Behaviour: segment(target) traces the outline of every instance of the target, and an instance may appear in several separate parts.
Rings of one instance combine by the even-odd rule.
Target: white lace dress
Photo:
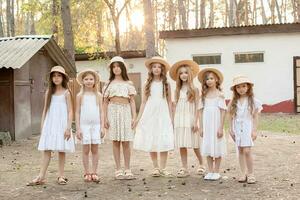
[[[174,149],[174,139],[172,122],[170,117],[168,104],[166,98],[163,97],[163,86],[161,81],[159,82],[153,81],[151,85],[150,94],[151,94],[148,98],[145,106],[144,111],[138,124],[136,128],[136,132],[134,140],[133,149],[140,150],[148,152],[165,152]]]

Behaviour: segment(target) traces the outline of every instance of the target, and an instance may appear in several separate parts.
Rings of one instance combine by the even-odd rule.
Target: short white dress
[[[203,156],[209,156],[215,158],[217,158],[222,157],[226,155],[226,146],[225,135],[221,138],[217,138],[217,132],[220,126],[221,122],[221,109],[226,110],[226,105],[224,97],[216,97],[214,98],[205,98],[204,102],[204,106],[200,100],[199,105],[199,109],[203,109],[202,122],[203,134],[202,147],[201,152]]]
[[[187,93],[188,89],[187,86],[183,86],[180,91],[180,93],[178,101],[176,104],[176,106],[174,118],[174,127],[175,143],[175,147],[180,148],[200,148],[200,135],[197,131],[195,134],[192,130],[194,123],[196,109],[195,102],[189,102]]]
[[[232,123],[233,130],[235,134],[235,141],[237,146],[240,147],[250,147],[254,145],[251,135],[252,134],[253,120],[251,113],[250,106],[247,98],[242,104],[239,100],[237,103],[237,111],[236,115],[233,120]],[[257,110],[259,113],[263,109],[262,104],[261,102],[254,98],[254,102],[253,109]]]
[[[143,113],[137,126],[133,145],[133,149],[140,150],[147,152],[165,152],[174,149],[174,141],[173,128],[171,118],[169,113],[169,109],[167,99],[163,97],[163,86],[162,81],[155,81],[151,82],[150,95],[147,100]]]
[[[97,100],[96,95],[90,95],[84,94],[82,97],[81,103],[80,118],[80,126],[82,133],[82,144],[101,144],[101,122],[100,109],[98,103],[97,105]]]
[[[69,140],[64,139],[64,134],[67,128],[68,118],[68,110],[67,106],[66,97],[67,90],[61,95],[52,95],[51,100],[50,106],[46,114],[43,125],[40,139],[39,141],[38,150],[43,151],[48,150],[62,152],[75,152],[75,145],[74,140],[72,132]]]

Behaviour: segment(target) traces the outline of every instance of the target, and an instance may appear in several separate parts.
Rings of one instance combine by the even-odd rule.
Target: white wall
[[[100,75],[101,81],[105,81],[104,82],[108,81],[109,75],[109,70],[107,66],[109,62],[109,60],[91,60],[89,61],[76,61],[76,64],[77,72],[79,72],[84,69],[86,68],[90,68],[96,70]],[[147,58],[133,58],[131,59],[125,59],[126,64],[127,62],[128,69],[128,73],[141,73],[141,85],[143,85],[146,80],[148,71],[147,70],[144,63],[146,59]]]
[[[224,79],[223,90],[228,100],[231,96],[230,86],[235,75],[242,74],[249,76],[255,84],[254,90],[256,97],[266,104],[274,104],[286,100],[294,99],[293,78],[293,56],[300,56],[300,33],[291,33],[287,34],[262,34],[252,35],[230,36],[217,36],[185,39],[166,39],[167,54],[167,60],[172,64],[181,59],[192,59],[192,55],[197,54],[221,53],[221,65],[210,65],[210,67],[215,67],[221,70],[224,75]],[[234,63],[234,53],[239,52],[260,52],[264,52],[264,63],[248,63],[238,64]],[[207,67],[208,65],[199,67]]]

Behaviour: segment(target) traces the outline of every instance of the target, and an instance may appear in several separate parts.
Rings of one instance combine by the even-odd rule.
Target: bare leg
[[[245,159],[247,167],[247,172],[248,174],[252,174],[253,172],[253,159],[252,154],[251,147],[245,147],[244,150]]]
[[[150,155],[153,165],[154,168],[159,168],[158,163],[157,152],[150,152]]]
[[[39,177],[42,181],[45,178],[47,170],[48,167],[51,159],[51,151],[44,151],[43,156],[43,158],[41,168],[39,173]]]
[[[130,146],[130,142],[122,142],[123,153],[125,165],[125,170],[130,169],[130,161],[131,153]]]
[[[200,150],[199,148],[194,148],[194,152],[198,160],[200,166],[203,165],[203,160],[201,155]]]
[[[214,172],[213,167],[213,158],[209,156],[207,156],[208,171],[209,173],[213,173]]]
[[[239,153],[239,161],[241,173],[242,176],[246,175],[246,170],[245,161],[244,148],[242,147],[238,147]]]
[[[84,145],[82,145],[82,160],[84,168],[84,174],[88,174],[89,172],[89,159],[90,145],[88,144]]]
[[[59,159],[59,172],[58,170],[59,174],[59,177],[64,177],[64,173],[65,159],[65,152],[60,152],[58,153]]]
[[[95,173],[96,174],[98,170],[97,171],[98,167],[99,158],[98,149],[98,144],[91,144],[92,161],[92,173]]]
[[[113,141],[113,153],[116,166],[116,170],[120,170],[121,169],[120,162],[120,146],[121,142],[117,141]]]
[[[160,152],[160,165],[161,169],[165,169],[166,167],[167,160],[168,156],[168,152]]]
[[[181,160],[183,168],[187,169],[188,168],[187,165],[187,148],[180,148],[180,152]]]
[[[215,158],[215,164],[214,173],[219,173],[220,166],[222,157],[217,157],[219,158]]]

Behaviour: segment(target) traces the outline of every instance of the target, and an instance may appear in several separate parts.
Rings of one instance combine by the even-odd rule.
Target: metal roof
[[[0,38],[0,68],[8,68],[19,69],[38,52],[41,48],[45,48],[48,52],[51,58],[58,64],[63,66],[70,75],[76,74],[75,65],[74,67],[68,58],[67,58],[51,36],[47,35],[28,35],[24,36],[20,36],[4,38]]]
[[[191,29],[169,30],[160,31],[159,34],[159,38],[162,39],[166,39],[183,38],[204,37],[215,36],[219,36],[242,35],[256,34],[279,33],[296,33],[300,32],[300,23],[296,22],[296,23],[269,24],[249,25],[242,26],[222,27],[215,27],[207,28]]]

